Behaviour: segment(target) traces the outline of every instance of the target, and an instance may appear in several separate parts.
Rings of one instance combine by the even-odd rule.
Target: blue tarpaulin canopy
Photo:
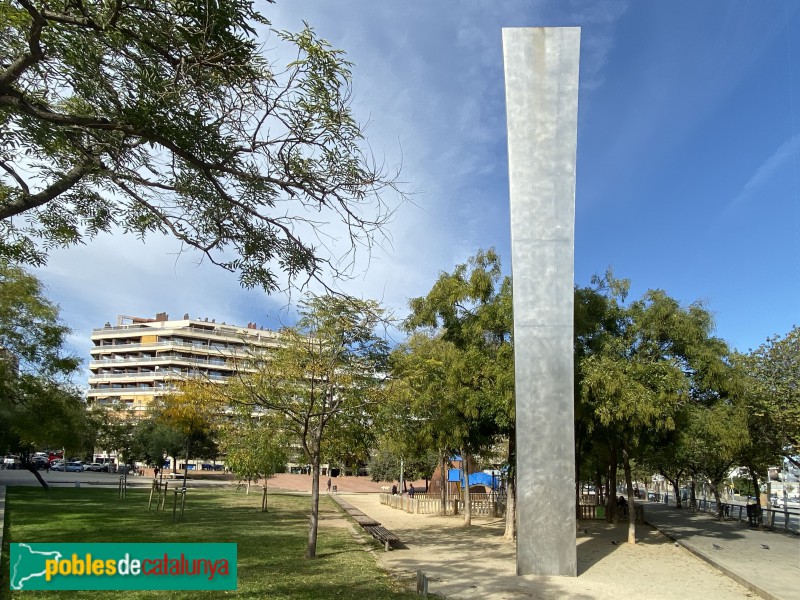
[[[469,483],[470,487],[477,485],[483,485],[490,488],[497,489],[500,485],[500,479],[486,473],[480,472],[469,474]],[[448,482],[459,482],[463,485],[461,469],[448,469]]]
[[[492,488],[497,487],[499,484],[498,478],[483,472],[477,472],[469,475],[469,486],[479,485],[483,485],[487,487]]]

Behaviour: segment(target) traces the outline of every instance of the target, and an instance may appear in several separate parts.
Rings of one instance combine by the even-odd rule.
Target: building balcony
[[[89,364],[89,369],[93,371],[105,367],[119,368],[128,367],[134,367],[139,364],[152,365],[158,367],[162,365],[172,365],[179,364],[193,366],[216,367],[224,369],[235,370],[241,365],[241,361],[227,360],[217,357],[191,357],[177,356],[170,354],[165,354],[154,357],[122,357],[110,359],[98,359],[92,360]]]
[[[249,345],[226,346],[211,344],[205,344],[198,342],[188,342],[176,340],[166,340],[164,341],[125,343],[94,346],[90,349],[90,354],[95,354],[107,352],[131,352],[145,350],[162,349],[172,347],[184,349],[190,349],[195,352],[213,353],[217,354],[226,355],[246,356],[254,351],[262,351],[267,350],[267,346]]]
[[[125,388],[121,387],[91,388],[87,391],[87,398],[95,398],[103,396],[126,396],[139,395],[150,396],[168,394],[173,388],[161,386],[150,386],[144,386]]]
[[[279,334],[273,331],[244,329],[236,328],[224,329],[225,326],[213,328],[194,325],[184,326],[159,326],[136,324],[111,327],[106,327],[92,330],[91,340],[123,340],[127,338],[139,338],[144,335],[177,336],[195,337],[204,340],[212,340],[236,344],[275,346],[278,342]]]
[[[152,382],[166,382],[190,376],[198,375],[216,381],[223,381],[229,377],[229,375],[186,372],[167,370],[147,373],[123,373],[91,374],[88,380],[90,385],[104,382],[108,380],[129,380],[142,379]]]

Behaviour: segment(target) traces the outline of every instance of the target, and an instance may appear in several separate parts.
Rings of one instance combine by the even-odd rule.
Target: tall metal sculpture
[[[577,576],[573,383],[574,228],[578,90],[580,43],[580,28],[509,28],[503,30],[510,185],[517,435],[517,574]]]

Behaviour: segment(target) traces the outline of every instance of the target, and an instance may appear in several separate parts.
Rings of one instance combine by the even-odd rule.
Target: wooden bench
[[[383,543],[386,551],[390,551],[390,544],[401,542],[395,534],[384,528],[379,524],[375,525],[365,525],[362,527],[374,537],[377,540]]]
[[[382,542],[386,551],[390,550],[390,544],[400,542],[399,538],[393,533],[381,526],[381,523],[374,520],[339,496],[329,496],[353,519],[377,540]]]

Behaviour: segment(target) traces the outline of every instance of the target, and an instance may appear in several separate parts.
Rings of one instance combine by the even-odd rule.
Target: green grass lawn
[[[129,491],[126,500],[118,500],[116,489],[52,488],[48,491],[34,488],[8,487],[6,506],[6,532],[2,556],[2,585],[0,599],[71,598],[210,598],[299,599],[354,598],[365,600],[388,598],[413,598],[417,595],[405,591],[376,565],[374,556],[353,538],[349,528],[322,526],[319,530],[316,560],[304,559],[308,528],[309,497],[270,493],[268,513],[260,512],[261,493],[248,495],[230,490],[190,490],[183,522],[173,524],[171,516],[171,492],[167,511],[147,510],[149,491]],[[9,542],[234,542],[238,544],[238,591],[151,591],[147,592],[93,591],[9,592]],[[320,513],[324,518],[339,514],[332,502],[323,496],[320,500]]]

